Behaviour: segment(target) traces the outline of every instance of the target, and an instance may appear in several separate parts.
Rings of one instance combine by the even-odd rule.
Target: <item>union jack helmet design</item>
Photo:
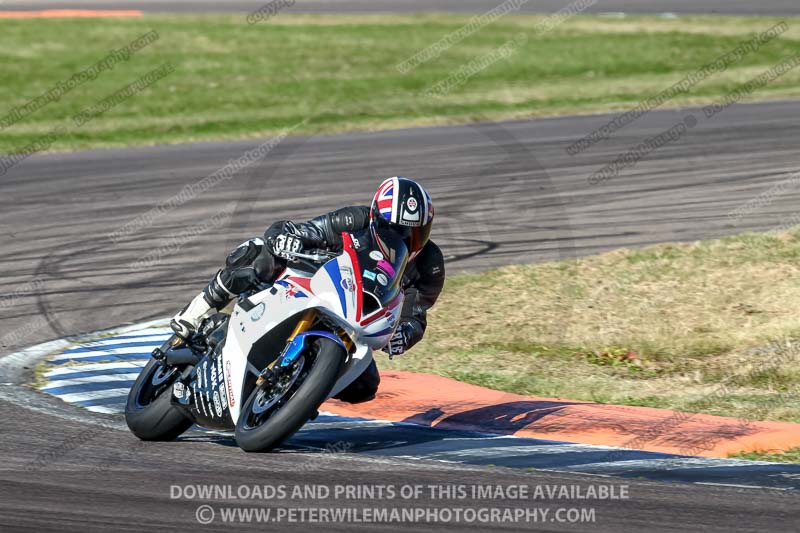
[[[433,204],[429,195],[421,185],[410,179],[396,176],[385,180],[380,186],[373,199],[370,214],[370,223],[374,233],[375,228],[387,227],[398,233],[404,240],[408,248],[410,261],[416,256],[428,242],[431,231],[434,214]]]

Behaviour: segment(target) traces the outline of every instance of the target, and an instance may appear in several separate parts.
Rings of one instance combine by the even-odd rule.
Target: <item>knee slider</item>
[[[231,252],[226,259],[226,268],[234,268],[246,266],[251,264],[259,254],[261,246],[252,240],[241,245]]]
[[[259,283],[258,278],[253,267],[248,267],[231,269],[227,268],[220,272],[216,279],[219,285],[233,297],[239,294],[257,287]]]

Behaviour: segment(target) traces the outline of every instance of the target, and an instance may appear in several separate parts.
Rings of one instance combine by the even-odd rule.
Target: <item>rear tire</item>
[[[163,365],[155,359],[151,359],[139,375],[129,393],[125,411],[125,416],[128,427],[139,439],[147,441],[170,441],[175,439],[190,428],[193,424],[192,420],[188,418],[170,403],[174,378],[168,380],[159,387],[154,387],[153,380],[156,373],[164,369]],[[155,393],[156,397],[152,398]]]
[[[307,374],[300,385],[296,387],[290,399],[257,427],[249,427],[248,421],[253,411],[253,407],[260,388],[255,388],[243,406],[235,431],[235,437],[238,445],[246,452],[262,452],[272,450],[290,437],[317,414],[317,408],[327,399],[337,380],[346,357],[344,349],[333,340],[322,337],[315,339],[311,349],[316,351],[316,355]]]

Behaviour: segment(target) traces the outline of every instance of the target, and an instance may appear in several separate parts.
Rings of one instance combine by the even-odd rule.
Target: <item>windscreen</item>
[[[403,275],[408,259],[408,251],[401,237],[390,229],[378,229],[376,239],[369,229],[352,235],[358,258],[362,271],[361,276],[365,294],[364,313],[368,314],[380,307],[385,306],[395,298],[401,289]],[[369,299],[371,293],[378,301],[370,304]]]

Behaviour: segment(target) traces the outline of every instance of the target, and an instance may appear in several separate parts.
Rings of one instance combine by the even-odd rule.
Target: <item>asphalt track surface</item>
[[[2,354],[50,339],[168,315],[214,274],[227,250],[279,217],[303,218],[356,200],[367,201],[380,177],[399,173],[424,179],[437,203],[438,226],[434,234],[449,258],[449,271],[480,270],[503,264],[569,258],[623,246],[699,239],[791,224],[798,202],[797,179],[774,189],[795,172],[800,125],[800,102],[734,106],[709,120],[697,109],[654,111],[575,157],[565,153],[567,145],[610,120],[607,115],[284,139],[261,161],[177,207],[164,210],[148,223],[115,242],[108,235],[263,141],[247,141],[39,155],[20,163],[0,179],[0,293],[11,297],[2,300]],[[141,445],[113,419],[91,414],[12,385],[32,379],[31,369],[3,373],[0,396],[2,418],[0,483],[0,527],[21,530],[196,529],[196,501],[170,500],[171,484],[200,483],[236,484],[438,483],[624,483],[630,485],[631,500],[598,502],[596,524],[545,524],[541,530],[600,531],[666,530],[789,531],[800,519],[798,496],[764,491],[658,483],[455,465],[407,458],[315,453],[296,448],[272,455],[244,455],[223,438],[197,437],[178,443]],[[691,116],[698,125],[608,181],[590,186],[588,176],[633,146]],[[452,524],[441,529],[530,529],[530,524]],[[764,193],[770,198],[736,218],[728,215]],[[139,269],[135,262],[154,250],[162,250],[152,265]],[[424,506],[452,507],[453,501],[425,501]],[[353,524],[327,524],[325,530],[353,529]],[[408,506],[408,501],[381,501],[381,506]],[[410,530],[429,530],[430,524],[404,525]],[[501,500],[500,505],[519,508],[519,502]]]
[[[598,0],[585,13],[679,14],[791,15],[800,15],[800,5],[794,0]],[[231,0],[224,2],[208,0],[4,0],[0,4],[0,10],[61,9],[138,9],[149,12],[201,13],[208,12],[252,12],[269,2],[265,0]],[[330,13],[453,12],[476,13],[485,12],[501,4],[501,0],[297,0],[287,11],[302,13]],[[519,13],[553,13],[572,3],[568,0],[531,0],[519,7]]]

